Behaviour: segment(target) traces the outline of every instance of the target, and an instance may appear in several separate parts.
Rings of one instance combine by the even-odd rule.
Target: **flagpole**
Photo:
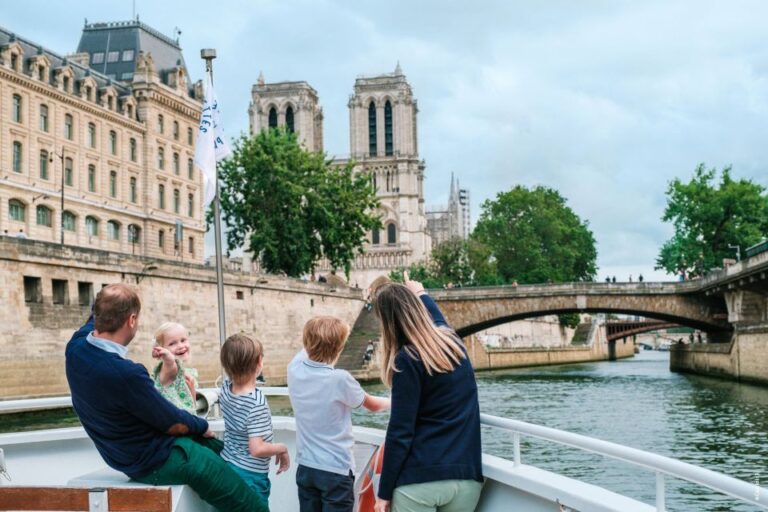
[[[223,268],[221,240],[221,227],[220,204],[218,170],[216,168],[215,191],[215,196],[213,201],[214,213],[215,251],[217,282],[219,332],[220,346],[223,345],[226,339],[226,329],[225,322]],[[212,62],[216,57],[216,49],[201,49],[201,58],[205,60],[206,72],[209,76],[211,84],[213,86],[213,75]]]

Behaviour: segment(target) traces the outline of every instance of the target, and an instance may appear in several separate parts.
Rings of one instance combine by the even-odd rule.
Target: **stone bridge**
[[[683,282],[604,283],[585,282],[516,286],[480,287],[430,291],[460,336],[467,336],[494,326],[517,320],[545,315],[567,313],[610,313],[635,315],[699,329],[710,334],[710,339],[728,341],[734,327],[765,322],[768,318],[768,253],[763,253],[725,269],[714,272],[701,279]]]

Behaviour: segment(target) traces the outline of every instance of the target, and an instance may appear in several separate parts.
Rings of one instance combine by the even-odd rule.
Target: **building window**
[[[189,237],[188,241],[189,249],[189,253],[194,256],[195,252],[194,241],[194,237]]]
[[[18,72],[19,71],[19,67],[18,65],[19,61],[18,56],[16,53],[12,53],[11,56],[11,67],[14,71]]]
[[[117,196],[117,172],[113,170],[114,171],[110,171],[109,193],[111,197],[116,198]]]
[[[104,62],[104,53],[102,52],[95,52],[97,53],[93,53],[91,59],[90,63],[93,64],[100,64]]]
[[[188,216],[193,218],[194,214],[194,194],[189,193],[191,194],[188,194]]]
[[[277,114],[276,110],[273,106],[269,111],[268,118],[268,125],[270,129],[278,127]]]
[[[395,244],[396,242],[396,227],[394,223],[390,223],[387,227],[387,243],[390,244]]]
[[[96,187],[95,185],[96,181],[96,169],[94,164],[88,164],[88,192],[96,192]]]
[[[13,143],[13,160],[12,167],[14,172],[21,173],[22,171],[22,146],[21,142],[15,141]]]
[[[163,146],[158,148],[157,159],[157,164],[159,169],[164,169],[165,161],[165,154]]]
[[[158,207],[161,209],[165,209],[165,187],[163,184],[159,184],[158,189]]]
[[[128,226],[128,242],[134,244],[139,243],[140,239],[140,227],[136,225],[132,224]]]
[[[378,229],[376,229],[372,231],[372,244],[375,245],[379,245],[380,243],[380,233]]]
[[[369,141],[369,156],[377,156],[377,137],[376,114],[376,108],[373,101],[369,104],[368,113]]]
[[[52,227],[52,213],[51,209],[43,205],[38,205],[36,211],[36,217],[37,225]]]
[[[73,213],[69,211],[65,211],[63,214],[63,224],[64,230],[72,232],[76,231],[76,218]]]
[[[68,296],[68,280],[52,279],[52,303],[55,304],[64,305],[69,303]]]
[[[137,161],[137,144],[136,139],[132,138],[131,138],[129,142],[130,159],[133,163]]]
[[[91,216],[87,216],[85,220],[86,230],[88,236],[93,237],[98,237],[98,227],[99,223],[97,219]]]
[[[392,107],[390,101],[386,101],[384,112],[385,132],[385,156],[393,156],[393,130]]]
[[[25,303],[42,303],[42,279],[39,277],[24,276]]]
[[[44,132],[48,132],[49,126],[49,114],[47,105],[41,103],[40,108],[40,119],[39,117],[40,130]]]
[[[180,173],[180,158],[178,153],[174,152],[173,155],[173,168],[174,174],[179,175]]]
[[[64,159],[64,180],[66,186],[73,186],[73,159],[68,157]]]
[[[165,244],[165,231],[163,230],[159,230],[158,235],[158,247],[162,250],[164,250]]]
[[[110,153],[113,155],[117,155],[117,134],[114,130],[110,130],[109,135]]]
[[[73,124],[73,118],[71,114],[65,114],[64,121],[64,137],[68,140],[72,140],[74,135]]]
[[[286,123],[287,131],[293,133],[294,131],[294,113],[293,109],[290,105],[286,111]]]
[[[90,306],[93,298],[93,284],[90,282],[78,282],[78,290],[79,306]]]
[[[111,220],[107,222],[107,236],[109,240],[115,241],[120,240],[120,226],[118,222]]]
[[[134,50],[130,49],[128,50],[123,50],[122,55],[122,61],[124,62],[128,62],[133,60],[134,58]]]
[[[193,160],[190,158],[187,163],[188,177],[190,180],[194,179],[194,167]]]
[[[23,222],[26,220],[26,209],[25,205],[21,202],[12,198],[9,202],[9,215],[11,220]]]
[[[22,123],[22,99],[20,95],[14,93],[13,98],[12,112],[13,120],[18,123]]]
[[[158,114],[157,121],[157,130],[160,134],[164,133],[164,118],[162,114]]]
[[[172,135],[173,135],[174,140],[178,140],[180,135],[179,130],[179,124],[177,121],[173,121]]]
[[[88,126],[87,139],[87,143],[88,147],[92,148],[96,148],[96,125],[93,123],[89,123]]]
[[[129,192],[130,202],[135,203],[137,202],[137,181],[135,177],[131,177],[129,181]]]
[[[180,213],[180,192],[178,189],[174,189],[173,194],[173,209],[176,214]]]
[[[187,130],[187,141],[190,146],[193,145],[193,129],[190,127],[188,127]]]
[[[119,51],[110,51],[107,55],[107,62],[110,63],[118,62],[119,61],[120,53]]]
[[[46,150],[40,150],[40,178],[46,180],[49,178],[48,174],[49,154]]]

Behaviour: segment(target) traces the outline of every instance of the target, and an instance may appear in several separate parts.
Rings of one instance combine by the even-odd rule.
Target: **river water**
[[[617,361],[477,373],[481,411],[487,413],[586,435],[669,456],[751,482],[759,480],[764,487],[768,482],[768,388],[670,372],[668,352],[643,351],[633,358]],[[553,444],[523,439],[521,451],[523,462],[588,482],[651,504],[655,503],[655,474],[624,463]],[[667,478],[667,508],[672,511],[753,511],[758,509],[682,481]],[[512,459],[511,434],[483,427],[484,451]],[[355,423],[386,428],[386,417],[359,412],[355,418]],[[369,391],[379,394],[385,388],[371,385]]]

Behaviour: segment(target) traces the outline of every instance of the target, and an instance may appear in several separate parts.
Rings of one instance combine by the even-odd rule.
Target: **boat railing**
[[[710,470],[657,454],[582,435],[524,422],[481,413],[481,424],[511,432],[513,437],[513,466],[522,465],[520,444],[521,436],[537,438],[623,461],[655,473],[656,477],[656,486],[655,505],[657,512],[665,512],[665,481],[668,476],[687,481],[735,498],[768,511],[768,488],[763,487]]]

